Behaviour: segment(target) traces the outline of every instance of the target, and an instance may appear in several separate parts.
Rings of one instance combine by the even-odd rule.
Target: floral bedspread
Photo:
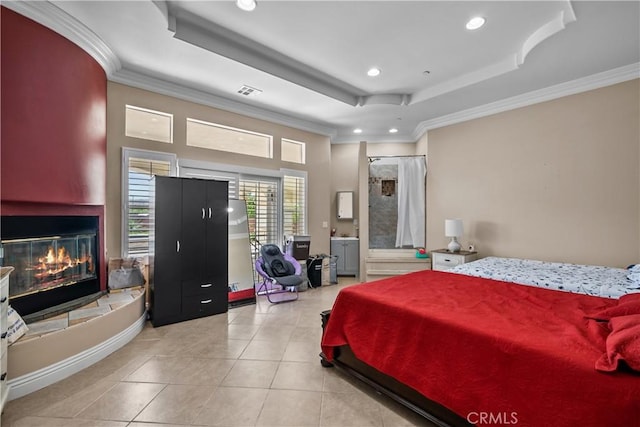
[[[631,293],[640,292],[639,284],[631,281],[628,277],[629,270],[609,267],[571,264],[522,259],[494,257],[488,257],[460,265],[446,271],[472,276],[492,279],[532,286],[588,295],[611,298],[618,298],[623,295]]]

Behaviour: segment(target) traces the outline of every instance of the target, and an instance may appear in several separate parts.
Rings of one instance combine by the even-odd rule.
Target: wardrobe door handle
[[[4,332],[0,335],[0,339],[5,339],[7,337],[8,333],[9,332],[4,331],[6,332]]]
[[[212,286],[212,284],[210,283],[206,284],[202,284],[201,287],[202,288],[208,288]]]
[[[207,304],[212,302],[212,299],[207,299],[209,300],[201,300],[200,303],[203,304]]]
[[[176,241],[176,252],[180,252],[180,241],[178,241],[180,240]]]
[[[7,301],[7,297],[5,296],[4,298],[3,296],[1,300],[0,298],[0,303],[3,303]]]
[[[0,381],[4,381],[7,375],[6,371],[4,374],[3,372],[1,376],[0,374]]]
[[[205,219],[205,209],[203,206],[202,211],[202,219]]]

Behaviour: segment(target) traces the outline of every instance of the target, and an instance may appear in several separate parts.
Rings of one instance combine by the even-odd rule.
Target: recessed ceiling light
[[[389,128],[389,133],[397,133],[398,131],[398,129],[396,128],[391,128],[390,130]]]
[[[381,71],[380,69],[376,67],[372,67],[367,71],[367,75],[371,77],[375,77],[379,75],[380,75]]]
[[[357,128],[353,130],[353,133],[358,134],[362,133],[363,132],[362,129],[358,128]]]
[[[478,29],[484,25],[486,21],[486,19],[478,16],[479,17],[474,17],[469,20],[466,25],[467,30],[474,30]]]
[[[257,4],[255,0],[236,0],[236,3],[237,7],[245,11],[252,11],[256,8]]]

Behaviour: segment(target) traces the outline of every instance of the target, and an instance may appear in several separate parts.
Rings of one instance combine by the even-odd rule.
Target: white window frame
[[[169,162],[170,166],[170,176],[177,176],[177,157],[175,154],[167,153],[123,147],[122,150],[122,161],[121,170],[122,176],[121,199],[121,253],[123,258],[129,258],[129,249],[128,244],[129,240],[128,229],[129,207],[129,159],[134,158],[155,161],[160,161]]]

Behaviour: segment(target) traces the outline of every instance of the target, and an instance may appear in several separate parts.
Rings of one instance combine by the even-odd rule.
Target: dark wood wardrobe
[[[159,326],[195,318],[226,312],[228,307],[228,182],[222,181],[158,176],[154,178],[155,182],[150,220],[154,221],[153,233],[150,239],[150,264],[152,268],[150,278],[150,315],[153,326]]]

